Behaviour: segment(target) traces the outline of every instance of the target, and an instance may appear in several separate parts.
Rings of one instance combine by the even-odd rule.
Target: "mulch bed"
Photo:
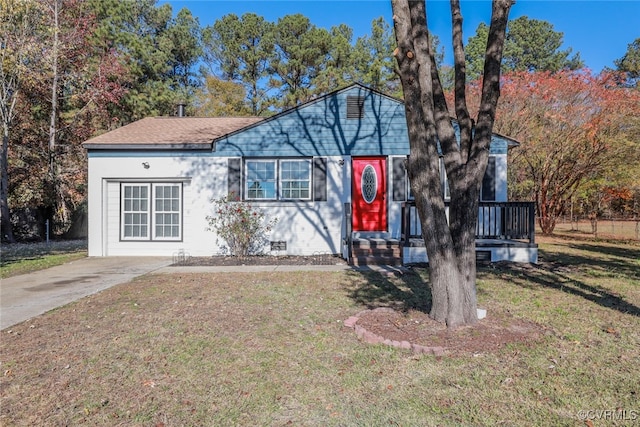
[[[345,265],[348,263],[339,256],[331,254],[317,254],[319,255],[305,256],[275,255],[260,255],[243,257],[231,256],[190,257],[173,264],[173,266],[241,266],[245,265],[249,266],[264,265]]]
[[[382,339],[397,343],[408,342],[412,344],[414,351],[421,348],[425,350],[437,349],[431,352],[437,355],[477,354],[494,352],[503,348],[508,344],[534,344],[546,334],[545,329],[538,324],[513,317],[507,313],[489,313],[487,317],[472,325],[450,330],[445,325],[430,318],[427,313],[415,310],[404,313],[388,308],[380,308],[359,313],[355,325]]]

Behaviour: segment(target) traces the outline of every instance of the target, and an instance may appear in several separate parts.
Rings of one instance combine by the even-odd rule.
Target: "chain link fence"
[[[594,237],[620,239],[627,240],[636,240],[640,241],[640,218],[605,218],[591,219],[583,217],[572,217],[567,216],[558,221],[555,231],[560,232],[573,232],[593,235]]]

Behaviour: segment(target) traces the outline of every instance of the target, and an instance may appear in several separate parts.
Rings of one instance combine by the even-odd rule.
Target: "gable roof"
[[[137,121],[93,138],[83,143],[84,147],[88,149],[211,149],[213,140],[237,130],[263,120],[259,117],[220,117],[212,118],[190,117],[149,117]]]
[[[210,150],[214,156],[249,156],[262,157],[267,156],[388,155],[409,155],[408,135],[403,101],[357,83],[326,94],[267,118],[253,117],[225,117],[207,118],[185,117],[152,117],[143,119],[93,138],[82,144],[87,150]],[[493,133],[490,149],[493,154],[506,154],[508,148],[519,145],[515,139]],[[346,117],[350,98],[361,104],[363,114],[355,120]],[[457,122],[452,118],[454,127],[458,133]]]
[[[404,102],[357,83],[329,93],[275,115],[264,120],[215,139],[213,147],[214,155],[225,157],[255,157],[342,156],[346,155],[355,156],[406,155],[410,152]],[[493,133],[489,150],[493,154],[506,154],[509,147],[518,145],[516,140]],[[352,102],[360,104],[360,114],[356,117],[349,117],[349,107]],[[458,122],[452,118],[452,125],[459,136]]]
[[[357,83],[323,95],[270,117],[263,121],[223,136],[214,140],[214,155],[226,157],[311,156],[330,156],[401,155],[409,153],[404,105],[401,101]],[[357,117],[351,117],[348,113],[350,101],[355,101],[361,110]]]

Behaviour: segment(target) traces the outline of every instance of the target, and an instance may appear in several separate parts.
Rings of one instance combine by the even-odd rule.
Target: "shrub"
[[[246,202],[233,201],[233,196],[226,196],[219,199],[213,199],[214,215],[205,217],[209,224],[208,230],[216,233],[217,237],[216,244],[221,238],[227,245],[222,247],[224,252],[228,252],[232,255],[241,257],[260,254],[267,240],[267,234],[277,222],[277,217],[265,223],[265,215],[263,211]]]

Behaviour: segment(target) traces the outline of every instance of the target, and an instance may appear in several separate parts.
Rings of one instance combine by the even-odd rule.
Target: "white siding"
[[[211,199],[223,197],[227,194],[227,158],[213,157],[143,157],[89,157],[89,256],[174,256],[181,250],[192,256],[207,256],[222,253],[222,249],[216,243],[216,234],[207,230],[206,216],[213,213]],[[267,220],[275,216],[279,220],[269,236],[270,240],[287,242],[287,254],[298,255],[342,253],[342,240],[345,231],[343,205],[350,197],[344,190],[350,191],[349,160],[340,165],[339,157],[327,159],[327,202],[292,202],[252,203],[265,211]],[[120,194],[121,182],[183,182],[183,240],[179,242],[141,241],[121,241],[120,236]],[[149,162],[149,169],[143,167],[142,162]]]
[[[228,166],[226,157],[214,157],[201,154],[187,157],[154,156],[137,153],[127,157],[89,157],[89,256],[174,256],[181,250],[192,256],[208,256],[222,253],[223,241],[218,247],[214,233],[206,230],[208,226],[206,216],[212,214],[211,199],[227,195],[227,178]],[[351,201],[351,157],[327,157],[327,202],[254,202],[253,205],[265,210],[267,220],[277,216],[278,221],[268,238],[273,241],[284,241],[288,244],[286,253],[291,255],[344,254],[343,240],[346,228],[343,203]],[[183,240],[179,242],[141,241],[120,241],[120,183],[137,182],[183,182]],[[388,236],[395,238],[400,238],[402,202],[392,202],[393,186],[389,172],[388,193]],[[496,159],[496,200],[506,201],[506,155],[499,155]],[[149,168],[143,167],[143,162],[148,162]],[[265,251],[270,251],[267,244]]]
[[[495,157],[495,168],[496,166],[495,174],[496,172],[495,180],[496,202],[508,202],[507,181],[507,154],[496,154]]]

